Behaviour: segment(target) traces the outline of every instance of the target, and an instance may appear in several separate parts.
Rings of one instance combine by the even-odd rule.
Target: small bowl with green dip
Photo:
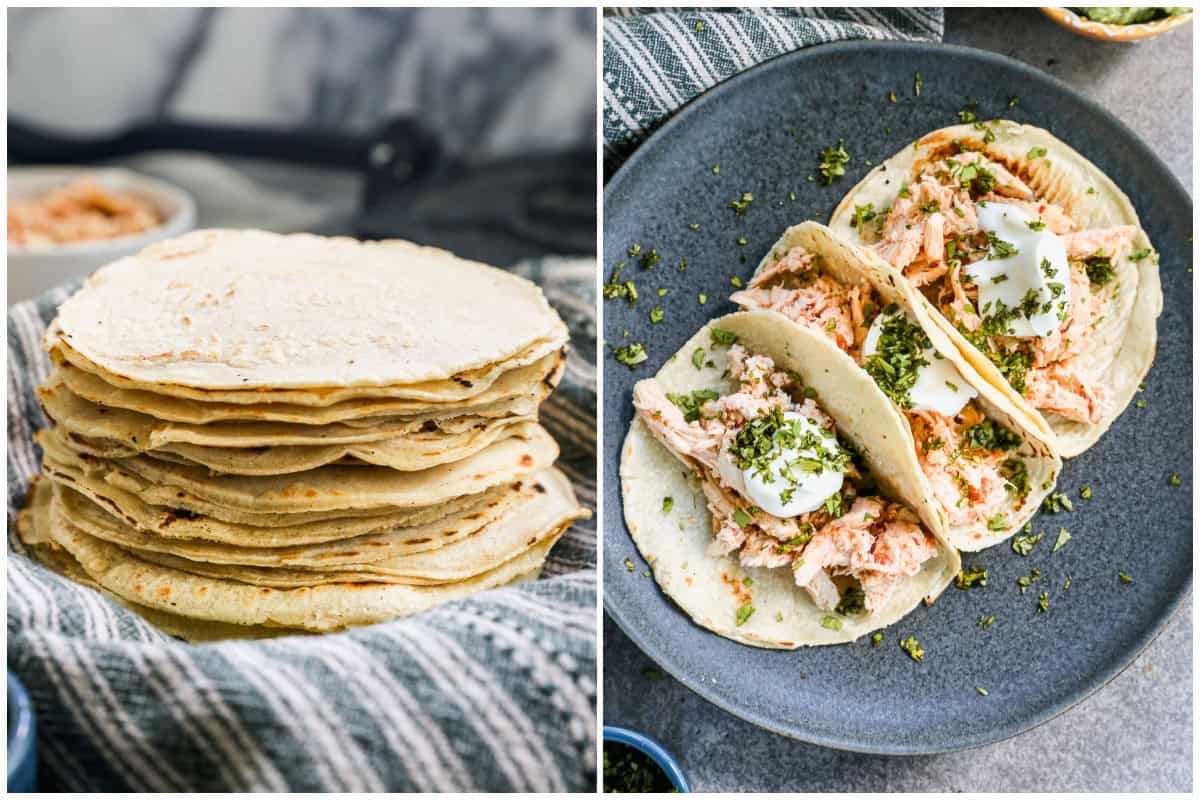
[[[1152,37],[1188,24],[1193,16],[1192,7],[1041,7],[1042,12],[1060,25],[1080,35],[1097,40],[1115,42],[1131,42]]]
[[[692,792],[690,786],[677,760],[664,747],[651,737],[629,729],[613,726],[603,726],[603,792],[610,793]]]

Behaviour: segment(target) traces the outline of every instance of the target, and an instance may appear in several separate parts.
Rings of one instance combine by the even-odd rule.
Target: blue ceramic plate
[[[644,342],[650,359],[631,371],[605,355],[605,603],[607,611],[636,644],[677,679],[719,707],[770,730],[831,747],[878,753],[933,753],[981,745],[1015,735],[1059,714],[1114,678],[1151,641],[1190,589],[1192,562],[1192,353],[1191,198],[1166,167],[1124,124],[1062,83],[1013,60],[966,48],[901,43],[854,43],[819,46],[781,57],[723,83],[686,107],[646,142],[612,179],[605,194],[605,264],[610,269],[634,242],[662,258],[651,270],[630,263],[623,277],[635,279],[641,296],[635,307],[614,299],[605,306],[605,345]],[[964,557],[964,565],[988,567],[988,586],[963,592],[951,587],[933,607],[921,608],[885,632],[883,642],[780,652],[755,649],[719,637],[695,625],[657,589],[624,526],[618,478],[619,449],[631,419],[630,391],[635,380],[652,375],[707,319],[736,310],[727,300],[732,275],[744,279],[787,226],[806,219],[823,220],[869,168],[931,130],[958,122],[958,113],[973,100],[980,119],[1004,117],[1045,127],[1099,166],[1129,195],[1158,251],[1166,307],[1158,322],[1159,352],[1145,383],[1143,408],[1130,407],[1093,449],[1066,464],[1057,489],[1074,500],[1074,513],[1040,514],[1033,525],[1047,536],[1027,558],[1015,554],[1007,544]],[[843,138],[852,158],[844,178],[828,188],[805,180],[816,172],[819,151]],[[922,664],[908,659],[897,641],[914,634],[927,651]],[[728,206],[746,191],[754,201],[742,217]],[[1016,580],[1037,568],[1041,577],[1022,595]],[[1063,550],[1051,553],[1061,525],[1073,536]],[[647,314],[660,303],[664,320],[651,325]],[[982,614],[997,618],[987,630],[975,625]],[[1041,592],[1048,592],[1048,612],[1036,609]],[[916,72],[924,80],[920,97],[913,96]],[[1092,486],[1092,499],[1079,498],[1082,485]]]

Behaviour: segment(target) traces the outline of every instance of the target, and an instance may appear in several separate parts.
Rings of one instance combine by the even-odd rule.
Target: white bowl
[[[71,167],[36,166],[32,167],[9,167],[8,172],[8,196],[23,199],[37,196],[81,178],[91,178],[109,190],[131,193],[155,206],[165,221],[158,226],[139,234],[100,240],[34,247],[8,245],[7,300],[10,304],[33,297],[72,278],[89,274],[105,264],[139,251],[149,244],[185,233],[195,226],[196,214],[194,198],[180,188],[123,168]]]

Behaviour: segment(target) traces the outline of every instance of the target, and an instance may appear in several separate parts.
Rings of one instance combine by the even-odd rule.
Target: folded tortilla
[[[958,552],[944,541],[940,516],[917,478],[919,471],[897,409],[876,389],[869,375],[847,364],[846,356],[829,341],[771,311],[749,311],[713,319],[668,360],[655,377],[664,391],[678,394],[701,390],[728,392],[733,385],[721,366],[696,368],[692,356],[700,348],[713,363],[722,365],[727,347],[712,343],[714,327],[734,334],[748,352],[771,357],[777,368],[797,374],[806,388],[815,391],[817,405],[835,421],[838,432],[857,448],[880,495],[907,508],[937,542],[937,550],[915,576],[900,579],[883,606],[868,614],[837,615],[819,608],[794,581],[791,568],[745,568],[735,553],[717,558],[707,552],[713,537],[710,515],[697,477],[655,438],[639,417],[634,420],[622,446],[620,472],[625,519],[633,539],[663,591],[698,624],[722,636],[753,646],[783,649],[848,642],[902,619],[923,602],[932,602],[953,579],[961,567]]]
[[[874,252],[839,238],[828,228],[816,222],[806,222],[788,229],[761,261],[750,284],[755,288],[733,294],[732,299],[747,308],[772,297],[772,289],[788,287],[794,276],[786,272],[771,276],[767,271],[783,257],[799,250],[813,255],[818,272],[842,287],[874,292],[881,308],[895,306],[928,335],[934,351],[954,365],[963,381],[979,393],[971,402],[986,418],[1020,437],[1020,444],[1004,454],[1022,465],[1024,494],[1010,482],[1000,504],[992,506],[987,516],[965,522],[950,519],[952,515],[970,501],[955,485],[953,498],[938,496],[931,483],[931,476],[941,477],[948,490],[954,481],[954,455],[943,476],[933,462],[924,462],[919,456],[913,480],[923,495],[931,498],[948,542],[958,550],[977,551],[1004,541],[1018,532],[1035,515],[1041,502],[1053,489],[1062,465],[1048,438],[1031,422],[1032,410],[982,377],[934,318],[937,310],[918,292],[906,292],[902,276]],[[913,425],[903,409],[889,399],[900,413],[896,435],[908,442],[914,453],[920,453],[929,442],[915,441]],[[839,335],[799,313],[788,318],[834,342]],[[862,369],[851,356],[840,350],[845,369]],[[929,463],[929,474],[920,466]],[[759,275],[768,279],[756,284]]]
[[[1024,198],[1035,211],[1047,202],[1064,211],[1071,221],[1071,234],[1128,226],[1133,229],[1129,245],[1105,256],[1111,257],[1112,277],[1096,290],[1101,306],[1087,350],[1075,359],[1082,378],[1102,388],[1095,421],[1075,420],[1049,410],[1033,410],[1032,423],[1056,440],[1057,450],[1065,457],[1077,456],[1095,443],[1132,400],[1156,353],[1156,322],[1163,305],[1156,255],[1129,198],[1095,165],[1044,129],[1000,119],[973,125],[959,125],[933,131],[877,166],[843,198],[829,221],[836,235],[853,242],[877,245],[876,224],[861,224],[856,208],[875,215],[880,223],[905,189],[922,171],[957,153],[978,153],[1032,189],[1033,198]],[[970,342],[941,310],[933,308],[932,317],[981,375],[1007,395],[1016,408],[1037,407],[1037,402],[1021,405],[1022,393],[1013,388],[992,359]],[[915,298],[921,291],[905,280],[900,287]],[[1002,202],[1020,201],[1020,192],[1012,192]]]

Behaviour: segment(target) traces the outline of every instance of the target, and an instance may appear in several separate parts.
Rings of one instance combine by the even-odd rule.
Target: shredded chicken
[[[1115,264],[1128,257],[1137,229],[1131,225],[1080,231],[1064,208],[1037,198],[1031,187],[1006,168],[977,152],[966,151],[928,165],[907,188],[906,197],[897,197],[872,246],[930,298],[952,323],[977,332],[983,324],[976,302],[977,288],[962,281],[965,264],[983,256],[976,207],[977,202],[1001,202],[1018,207],[1041,220],[1049,231],[1062,237],[1070,260],[1077,261],[1102,255]],[[1024,396],[1035,407],[1080,421],[1097,422],[1103,417],[1105,389],[1096,379],[1087,379],[1072,361],[1088,351],[1095,326],[1105,306],[1100,292],[1094,290],[1085,272],[1073,263],[1071,278],[1071,303],[1064,321],[1050,336],[1026,339],[1035,361],[1026,374]],[[958,172],[957,164],[972,164],[989,171],[995,179],[991,191],[974,201],[952,173]],[[960,246],[957,268],[945,263],[945,247],[952,238],[970,246],[964,259]],[[1002,350],[1012,343],[997,337]],[[860,236],[870,242],[870,235],[860,230]],[[942,486],[943,494],[949,496],[949,486]]]
[[[1107,393],[1103,386],[1082,379],[1075,358],[1064,362],[1059,362],[1047,367],[1031,370],[1027,373],[1025,397],[1037,408],[1059,414],[1070,419],[1096,424],[1103,420]]]
[[[935,498],[946,510],[950,524],[955,526],[976,524],[988,520],[1005,507],[1007,499],[1006,480],[1000,473],[999,466],[1007,456],[1003,451],[983,452],[977,449],[962,453],[962,431],[984,417],[971,403],[965,409],[962,424],[933,410],[907,411],[917,444],[918,461],[929,482]]]
[[[1137,230],[1133,225],[1086,230],[1066,235],[1063,239],[1069,259],[1086,259],[1101,254],[1115,260],[1127,254]]]
[[[858,576],[865,595],[865,606],[869,612],[875,610],[885,602],[898,577],[918,574],[923,563],[936,554],[938,545],[915,522],[900,517],[900,507],[875,498],[859,497],[847,514],[831,522],[815,534],[793,568],[796,585],[808,587],[821,571]]]
[[[734,293],[729,299],[743,308],[773,310],[828,337],[840,348],[853,355],[861,346],[867,332],[863,303],[876,301],[870,284],[848,286],[827,275],[811,276],[815,257],[800,247],[794,247],[752,280],[748,288]],[[802,275],[801,286],[792,286],[788,279]]]
[[[710,469],[716,469],[719,441],[706,431],[697,423],[686,422],[681,411],[670,401],[656,379],[638,381],[633,390],[633,403],[642,420],[650,429],[653,435],[672,453],[683,460],[686,465],[690,458]]]

